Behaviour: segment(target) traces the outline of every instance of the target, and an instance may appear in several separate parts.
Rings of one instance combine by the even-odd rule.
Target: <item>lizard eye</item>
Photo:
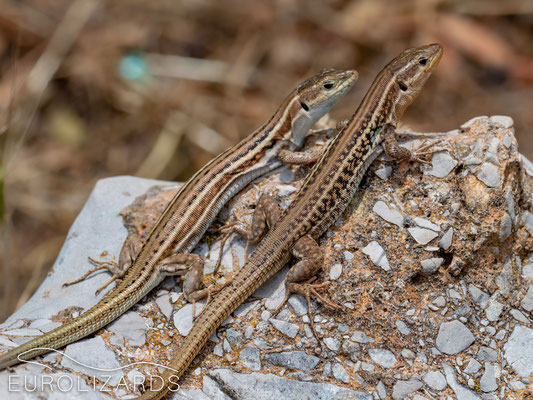
[[[309,111],[309,107],[305,102],[301,102],[300,104],[302,108],[306,111]]]
[[[403,91],[407,91],[408,87],[407,86],[404,82],[401,81],[399,82],[398,83],[399,88]]]
[[[331,82],[326,82],[323,86],[324,89],[329,90],[333,88],[334,86],[335,85]]]
[[[425,66],[426,65],[428,60],[426,59],[428,58],[422,58],[419,60],[419,64],[423,66]]]

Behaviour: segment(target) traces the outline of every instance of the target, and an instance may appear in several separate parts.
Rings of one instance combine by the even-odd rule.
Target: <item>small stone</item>
[[[343,268],[342,264],[334,264],[330,269],[330,274],[329,272],[330,278],[333,282],[334,281],[338,279],[341,275],[343,270]]]
[[[426,245],[427,244],[438,236],[438,233],[428,229],[413,227],[409,228],[408,227],[408,231],[415,240],[420,244]]]
[[[278,196],[281,198],[285,198],[290,196],[290,195],[298,190],[297,188],[291,185],[278,185],[277,188],[278,192]]]
[[[427,174],[434,176],[438,178],[443,178],[447,176],[455,167],[458,163],[450,154],[446,151],[433,154],[432,159],[432,168],[426,171]]]
[[[258,371],[261,369],[260,352],[258,348],[252,347],[246,347],[240,351],[239,359],[243,364],[247,368],[254,371]]]
[[[444,371],[448,385],[451,387],[457,397],[458,400],[480,400],[480,397],[478,396],[472,391],[466,388],[459,384],[456,377],[455,370],[450,366],[442,362],[442,367]]]
[[[498,357],[498,355],[497,351],[491,348],[485,346],[481,346],[479,350],[476,357],[478,361],[483,361],[496,362]]]
[[[498,157],[498,149],[500,142],[499,138],[494,137],[489,144],[489,146],[485,154],[485,160],[491,162],[499,167],[500,163]]]
[[[262,357],[263,360],[273,365],[276,365],[291,369],[297,369],[305,371],[309,371],[314,369],[319,362],[320,358],[310,355],[309,355],[302,351],[291,351],[293,352],[272,353],[268,354],[264,354]]]
[[[480,389],[484,392],[491,392],[497,390],[498,386],[495,375],[495,368],[490,363],[486,362],[485,365],[485,371],[483,375],[480,380]]]
[[[487,319],[492,322],[497,321],[499,318],[503,309],[504,305],[501,303],[497,301],[490,301],[488,306],[485,311]]]
[[[384,349],[369,349],[368,352],[373,361],[383,367],[388,368],[392,368],[396,364],[397,360],[393,353],[391,351]]]
[[[372,241],[365,247],[361,250],[364,254],[368,256],[374,265],[379,266],[386,271],[390,271],[391,269],[385,252],[382,248],[377,241]]]
[[[522,269],[522,277],[529,279],[533,278],[533,263],[532,263],[525,265]]]
[[[384,180],[388,180],[392,173],[392,167],[388,166],[385,166],[375,171],[375,173],[380,179]]]
[[[500,222],[500,228],[499,237],[500,241],[504,241],[506,239],[511,235],[512,231],[512,227],[513,223],[511,218],[509,214],[506,212],[503,216]]]
[[[427,275],[430,275],[436,272],[441,265],[443,264],[444,260],[443,258],[431,258],[420,261],[422,268],[423,273]]]
[[[511,316],[516,319],[516,320],[525,324],[529,324],[529,318],[524,315],[523,313],[516,309],[511,309],[510,312]]]
[[[464,164],[465,166],[478,165],[482,163],[482,160],[472,155],[469,155],[466,159],[465,157]]]
[[[503,127],[504,128],[509,129],[514,126],[514,122],[512,118],[508,116],[500,115],[494,115],[496,116],[491,116],[489,120],[493,125],[498,125]]]
[[[470,375],[473,374],[477,373],[481,368],[483,366],[478,361],[473,358],[471,358],[467,366],[464,370],[463,372]]]
[[[478,123],[487,123],[488,121],[488,116],[479,116],[471,119],[461,125],[460,128],[464,130]]]
[[[364,332],[360,331],[356,331],[352,334],[351,339],[351,340],[359,343],[373,343],[374,341],[374,339],[367,336]]]
[[[173,316],[173,321],[174,325],[178,331],[182,336],[187,336],[192,328],[193,324],[193,316],[192,314],[193,308],[192,304],[188,303],[180,309],[175,312]],[[205,304],[205,302],[196,302],[196,315],[198,315]]]
[[[361,356],[361,348],[360,344],[348,339],[347,339],[343,341],[342,346],[342,351],[350,357],[350,358],[353,362],[357,362],[358,360]]]
[[[344,258],[346,262],[351,262],[354,258],[354,254],[348,251],[344,251],[343,254]]]
[[[439,246],[444,250],[448,250],[451,245],[453,237],[454,229],[453,227],[450,227],[442,237],[440,241],[439,242]]]
[[[446,300],[443,296],[439,296],[433,300],[432,303],[437,306],[440,307],[444,307],[446,304]]]
[[[146,335],[148,328],[143,318],[138,313],[131,311],[129,311],[118,319],[109,325],[107,329],[112,332],[118,335],[123,336],[129,339],[129,344],[132,346],[141,346],[145,344],[146,340]]]
[[[308,311],[308,308],[307,303],[305,299],[302,295],[296,294],[292,294],[289,298],[288,302],[291,306],[293,308],[294,312],[297,316],[300,316],[307,315]]]
[[[504,346],[504,357],[517,374],[523,377],[529,377],[533,372],[533,346],[530,344],[533,343],[533,329],[517,324]]]
[[[382,201],[377,201],[374,206],[373,209],[374,212],[386,221],[395,225],[401,228],[404,226],[404,217],[400,212],[393,208],[388,207],[387,204]]]
[[[525,296],[522,300],[521,303],[521,307],[527,311],[529,312],[533,310],[533,284],[529,286],[528,290]]]
[[[292,182],[294,179],[294,173],[291,169],[287,168],[288,169],[285,169],[280,173],[279,178],[280,182],[287,184],[288,183]]]
[[[403,349],[401,352],[402,357],[403,357],[408,360],[414,360],[416,357],[415,353],[411,350],[407,349]]]
[[[331,350],[335,352],[337,352],[340,348],[340,342],[338,339],[330,337],[328,337],[323,339],[325,345]]]
[[[455,321],[441,323],[436,341],[436,347],[442,352],[451,355],[459,353],[469,347],[474,341],[474,337],[470,330],[462,323],[456,319]]]
[[[482,308],[483,309],[487,306],[489,299],[490,301],[490,296],[486,293],[481,290],[473,284],[469,284],[468,289],[469,292],[475,304]]]
[[[404,335],[409,335],[411,331],[410,329],[403,321],[399,320],[397,322],[396,320],[396,325],[399,331]]]
[[[441,230],[440,226],[439,226],[424,218],[418,217],[414,217],[414,221],[418,226],[438,232],[442,231]]]
[[[340,363],[335,363],[332,368],[332,372],[335,379],[344,383],[348,383],[350,381],[350,377],[344,368]]]
[[[423,380],[428,386],[429,387],[434,390],[440,391],[445,389],[447,385],[446,380],[443,374],[439,371],[433,371],[426,374],[422,377]]]
[[[503,139],[503,145],[507,148],[509,149],[511,146],[513,142],[513,141],[510,135],[508,134],[506,134]]]
[[[271,318],[269,321],[274,327],[282,333],[291,338],[295,338],[299,331],[299,329],[298,325],[294,324],[284,321]]]
[[[404,381],[400,380],[396,382],[393,388],[392,398],[395,400],[401,400],[411,393],[415,392],[420,389],[424,385],[421,381],[414,379],[408,381]]]
[[[489,163],[483,163],[480,168],[480,171],[477,176],[486,186],[491,187],[498,187],[500,183],[500,172],[498,168],[494,165]]]

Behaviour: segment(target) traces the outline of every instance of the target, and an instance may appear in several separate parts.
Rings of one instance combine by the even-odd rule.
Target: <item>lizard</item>
[[[418,155],[398,145],[395,135],[396,127],[405,110],[414,100],[437,65],[442,55],[442,48],[438,43],[420,47],[407,49],[386,65],[377,76],[361,103],[347,123],[328,145],[305,179],[295,198],[285,210],[278,208],[277,215],[268,223],[271,227],[252,253],[244,265],[202,311],[196,320],[191,330],[180,345],[168,366],[157,380],[157,387],[148,385],[140,398],[144,400],[160,398],[179,389],[179,379],[216,329],[236,308],[258,288],[281,269],[294,256],[299,260],[289,271],[285,280],[287,292],[308,293],[314,286],[309,283],[300,283],[312,277],[321,267],[323,256],[317,243],[318,239],[345,210],[353,198],[366,171],[382,147],[393,159],[408,161],[420,159]]]
[[[269,121],[232,147],[223,152],[198,171],[186,184],[182,185],[154,225],[139,251],[135,238],[128,238],[122,248],[118,266],[114,271],[119,278],[124,273],[123,279],[95,305],[71,321],[0,355],[0,369],[4,368],[64,346],[85,337],[116,319],[135,304],[169,275],[183,275],[183,290],[186,300],[193,302],[208,295],[208,289],[203,286],[203,259],[198,255],[190,254],[218,213],[231,197],[256,178],[280,167],[282,163],[276,157],[280,149],[298,150],[302,145],[310,128],[353,86],[359,75],[353,70],[324,70],[303,82],[287,96]]]

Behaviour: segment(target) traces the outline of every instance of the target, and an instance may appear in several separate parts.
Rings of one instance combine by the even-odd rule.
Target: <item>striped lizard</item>
[[[296,150],[300,148],[309,130],[353,85],[359,76],[355,71],[325,70],[302,83],[288,96],[268,122],[240,142],[215,158],[195,174],[187,183],[182,186],[156,222],[144,244],[140,247],[134,237],[128,238],[124,245],[111,281],[124,274],[122,281],[98,303],[71,321],[20,346],[0,355],[0,369],[4,368],[64,346],[89,335],[117,318],[134,305],[163,280],[166,275],[183,275],[183,289],[186,300],[193,302],[208,295],[208,289],[203,286],[203,260],[200,256],[190,253],[203,235],[218,213],[231,197],[256,178],[279,167],[282,163],[277,158],[277,153],[282,149]]]
[[[441,58],[442,48],[438,43],[421,47],[408,49],[392,60],[377,76],[360,105],[342,130],[329,144],[307,177],[292,203],[283,211],[278,207],[269,224],[271,227],[244,265],[234,276],[228,286],[222,289],[202,311],[189,333],[176,352],[168,367],[156,381],[159,387],[148,387],[141,398],[145,400],[159,398],[179,388],[178,381],[214,331],[240,304],[287,263],[292,255],[300,260],[288,271],[285,283],[288,293],[302,293],[307,296],[317,285],[302,282],[312,277],[321,267],[324,258],[316,241],[345,210],[355,194],[366,170],[379,153],[380,145],[394,160],[419,161],[421,155],[399,146],[396,139],[396,127],[405,110],[417,96]]]

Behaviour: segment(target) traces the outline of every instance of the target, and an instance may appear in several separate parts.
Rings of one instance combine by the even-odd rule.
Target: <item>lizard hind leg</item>
[[[97,295],[114,281],[122,278],[133,263],[141,249],[143,243],[140,237],[135,234],[130,234],[126,239],[121,249],[118,262],[116,261],[114,255],[110,261],[102,261],[89,257],[89,261],[96,266],[88,271],[81,277],[72,281],[64,283],[62,287],[67,287],[76,284],[85,280],[95,272],[102,270],[108,270],[112,275],[110,279],[103,285],[95,291],[95,295]]]

